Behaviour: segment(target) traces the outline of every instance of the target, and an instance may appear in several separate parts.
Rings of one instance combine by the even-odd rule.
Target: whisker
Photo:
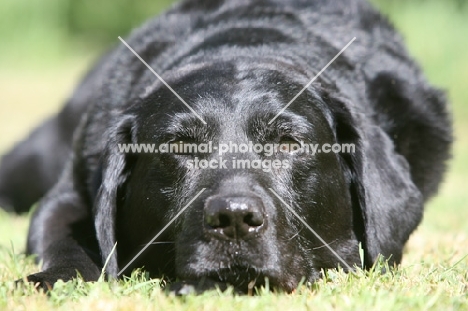
[[[149,245],[164,244],[173,244],[176,242],[170,241],[163,241],[159,242],[154,242]],[[142,244],[139,246],[143,246],[148,244]]]
[[[320,246],[313,248],[311,249],[315,250],[325,247],[328,245],[328,246],[338,241],[338,239],[336,239],[326,244],[324,244]]]
[[[300,233],[302,230],[302,228],[299,230],[289,238],[285,239],[285,241],[289,241],[295,238],[300,235]]]

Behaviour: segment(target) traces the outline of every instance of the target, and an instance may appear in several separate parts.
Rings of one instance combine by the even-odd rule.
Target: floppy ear
[[[380,254],[387,258],[391,264],[400,262],[404,245],[412,232],[422,220],[423,202],[422,195],[411,179],[409,166],[404,157],[396,153],[393,143],[383,130],[352,114],[344,99],[330,98],[335,125],[336,138],[339,143],[353,143],[355,147],[355,153],[341,155],[343,165],[349,182],[353,205],[355,234],[363,246],[365,253],[365,267],[371,267]]]
[[[390,259],[390,263],[399,263],[401,260],[403,248],[409,237],[419,224],[422,218],[423,210],[423,197],[411,178],[409,165],[405,158],[395,152],[393,143],[389,138],[380,128],[369,126],[363,136],[361,148],[362,168],[358,175],[358,181],[363,189],[360,199],[365,228],[365,243],[367,254],[367,265],[373,264],[379,254]]]
[[[431,87],[423,78],[410,72],[405,75],[388,71],[376,74],[369,82],[368,94],[376,111],[376,115],[388,135],[393,138],[397,152],[405,157],[410,165],[412,179],[421,192],[426,200],[436,193],[446,168],[445,162],[450,156],[450,148],[452,141],[452,133],[451,122],[446,103],[444,93]]]
[[[106,273],[112,277],[117,277],[119,270],[117,256],[117,249],[111,252],[116,242],[116,233],[115,231],[118,196],[118,191],[128,178],[129,174],[127,159],[127,155],[119,150],[118,145],[121,144],[131,143],[135,141],[135,130],[133,117],[127,115],[114,127],[110,131],[107,137],[109,137],[101,160],[102,170],[102,180],[96,197],[94,213],[95,218],[95,226],[103,263],[107,260]]]

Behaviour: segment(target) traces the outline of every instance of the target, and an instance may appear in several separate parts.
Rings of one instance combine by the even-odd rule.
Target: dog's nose
[[[205,205],[205,229],[208,234],[220,239],[246,239],[258,232],[264,228],[264,209],[263,204],[260,198],[241,196],[231,196],[227,197],[217,197],[209,198]]]

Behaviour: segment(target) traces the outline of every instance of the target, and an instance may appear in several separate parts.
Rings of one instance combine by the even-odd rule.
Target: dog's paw
[[[42,273],[38,273],[30,275],[22,279],[16,280],[15,283],[17,287],[21,287],[25,285],[27,283],[33,284],[36,289],[38,290],[42,289],[45,292],[52,290],[53,286],[60,278],[59,278],[48,273],[40,272]]]
[[[77,274],[75,270],[71,270],[67,269],[63,270],[62,269],[58,269],[53,271],[48,271],[48,270],[30,275],[22,279],[15,281],[16,286],[23,286],[26,282],[33,284],[35,288],[39,290],[41,289],[45,292],[51,291],[55,283],[59,280],[66,282],[76,278]]]

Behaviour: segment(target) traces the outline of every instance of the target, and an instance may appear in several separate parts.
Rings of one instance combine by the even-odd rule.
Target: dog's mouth
[[[267,277],[263,272],[251,267],[239,266],[234,266],[236,267],[224,268],[210,272],[207,276],[212,280],[218,282],[225,283],[228,285],[230,285],[239,290],[246,290],[255,286],[263,286],[265,283],[265,277]]]
[[[218,270],[213,270],[198,276],[195,278],[189,278],[189,281],[184,281],[184,283],[193,284],[195,291],[201,292],[208,289],[214,289],[218,288],[224,290],[229,286],[233,288],[238,293],[247,294],[251,294],[255,293],[255,289],[265,287],[267,283],[273,287],[272,280],[276,279],[271,275],[253,267],[241,266],[235,266],[228,268],[222,268]]]

